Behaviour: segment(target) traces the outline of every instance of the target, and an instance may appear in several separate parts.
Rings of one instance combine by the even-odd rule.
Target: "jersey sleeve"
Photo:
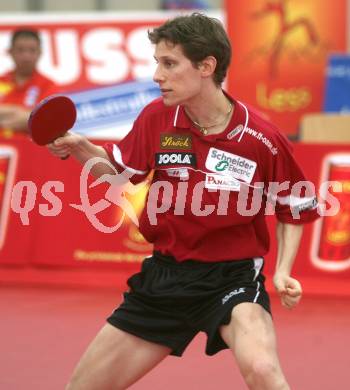
[[[298,224],[302,224],[314,221],[319,217],[315,185],[305,177],[303,172],[294,157],[292,145],[284,136],[278,134],[276,138],[276,143],[278,146],[278,153],[273,157],[272,172],[267,190],[267,199],[275,205],[275,213],[278,220],[283,223]]]
[[[118,144],[114,143],[107,143],[103,146],[107,153],[109,158],[116,168],[119,173],[126,172],[130,181],[134,184],[142,182],[148,175],[151,170],[151,164],[150,160],[151,153],[150,149],[151,145],[151,140],[148,139],[146,127],[139,116],[134,123],[132,129]]]

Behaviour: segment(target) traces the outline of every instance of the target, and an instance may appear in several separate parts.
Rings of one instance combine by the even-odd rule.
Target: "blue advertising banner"
[[[339,54],[330,56],[327,71],[325,98],[324,109],[325,112],[350,112],[350,55],[344,55]]]
[[[134,81],[101,88],[87,90],[75,93],[70,93],[69,95],[76,105],[77,111],[77,120],[72,130],[78,133],[83,134],[90,138],[111,139],[120,139],[124,137],[131,128],[134,120],[145,105],[154,99],[160,96],[160,91],[158,85],[152,81],[147,80],[145,81]]]

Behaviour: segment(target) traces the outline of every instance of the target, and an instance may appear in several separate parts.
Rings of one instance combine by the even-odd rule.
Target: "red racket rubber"
[[[64,135],[67,131],[73,127],[77,115],[75,106],[72,100],[66,96],[58,95],[53,95],[41,101],[32,111],[28,121],[28,127],[30,136],[35,143],[42,146],[51,143],[56,139]],[[70,156],[67,156],[61,159],[67,159]]]

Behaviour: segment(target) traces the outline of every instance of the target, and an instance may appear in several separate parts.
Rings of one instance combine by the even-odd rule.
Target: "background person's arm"
[[[17,105],[9,104],[0,104],[0,127],[10,129],[16,131],[27,131],[27,125],[31,110],[22,107]]]

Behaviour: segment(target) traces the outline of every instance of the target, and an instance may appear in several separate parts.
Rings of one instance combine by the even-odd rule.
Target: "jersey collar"
[[[224,92],[227,97],[234,105],[234,112],[231,119],[229,123],[224,131],[218,134],[203,136],[197,127],[195,126],[186,113],[183,106],[179,105],[175,108],[173,123],[174,127],[182,129],[188,129],[199,136],[209,140],[224,139],[228,140],[235,139],[239,140],[241,138],[242,132],[244,133],[248,123],[249,116],[248,111],[244,104],[232,98],[228,93],[224,91]]]
[[[15,71],[12,71],[8,73],[8,77],[16,88],[16,89],[20,90],[23,89],[23,90],[27,88],[27,86],[31,84],[35,80],[37,79],[38,75],[38,71],[36,70],[35,69],[29,79],[26,80],[25,83],[24,83],[20,85],[16,82],[15,75]]]

